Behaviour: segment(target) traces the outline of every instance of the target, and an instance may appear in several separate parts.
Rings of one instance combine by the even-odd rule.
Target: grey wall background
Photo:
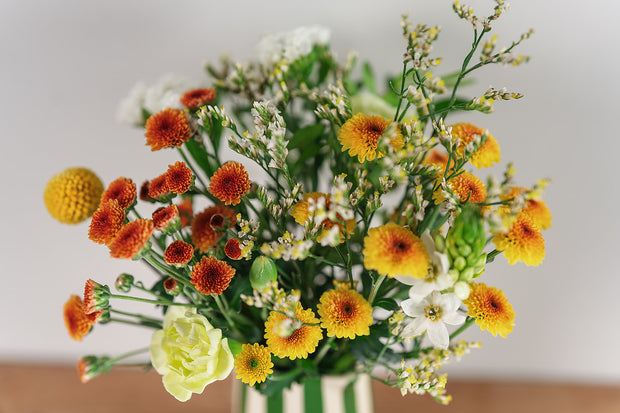
[[[5,0],[0,3],[0,158],[0,174],[4,196],[0,205],[3,233],[0,242],[2,269],[0,309],[0,360],[74,363],[82,354],[119,353],[149,344],[150,331],[121,326],[99,326],[79,344],[68,338],[62,321],[62,305],[71,293],[80,293],[87,277],[111,284],[120,272],[130,272],[147,280],[152,276],[136,263],[109,259],[107,249],[87,240],[87,222],[77,226],[64,226],[49,218],[42,201],[42,191],[49,177],[69,166],[86,166],[97,172],[106,185],[122,174],[139,183],[160,173],[177,158],[174,151],[149,152],[141,132],[115,122],[117,105],[137,80],[152,83],[168,72],[203,81],[202,63],[216,60],[223,51],[240,60],[252,57],[260,34],[290,30],[300,25],[321,24],[332,29],[332,45],[343,60],[348,50],[358,50],[361,60],[372,60],[378,73],[396,73],[400,68],[404,46],[399,25],[401,13],[409,13],[413,21],[444,26],[435,48],[437,55],[446,57],[439,73],[455,69],[471,38],[469,25],[455,18],[449,1],[416,0],[383,2],[367,1],[260,2],[154,1],[53,1]],[[620,383],[620,280],[617,158],[620,148],[617,129],[618,51],[620,4],[612,0],[578,1],[514,1],[511,9],[496,25],[500,45],[507,45],[532,26],[537,33],[519,49],[534,59],[520,68],[495,68],[478,73],[479,82],[467,91],[478,97],[490,84],[525,93],[523,100],[497,104],[494,115],[467,118],[488,128],[501,144],[503,164],[512,159],[517,166],[517,181],[530,186],[539,177],[554,178],[545,198],[554,215],[554,227],[546,232],[547,256],[541,267],[509,266],[503,258],[487,269],[486,282],[503,289],[517,313],[515,330],[506,340],[472,328],[466,338],[482,341],[483,347],[446,370],[460,376],[531,378]],[[468,2],[482,15],[490,13],[493,2],[480,0]]]

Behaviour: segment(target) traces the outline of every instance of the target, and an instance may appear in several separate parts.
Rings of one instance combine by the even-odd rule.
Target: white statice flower
[[[128,94],[121,102],[118,107],[116,117],[120,123],[138,127],[144,123],[143,111],[143,107],[145,94],[148,88],[146,84],[142,82],[139,82],[132,87]]]
[[[449,335],[446,324],[453,325],[462,324],[465,320],[465,316],[457,312],[461,302],[455,294],[451,293],[442,294],[436,291],[421,300],[417,298],[410,298],[403,301],[401,306],[405,314],[414,318],[403,330],[400,336],[407,338],[418,336],[426,331],[429,339],[434,346],[447,350],[449,343]]]
[[[257,50],[259,59],[264,65],[273,66],[283,61],[290,63],[310,53],[315,45],[325,45],[329,43],[330,37],[330,30],[321,26],[304,26],[289,32],[271,34],[264,36],[257,45]]]
[[[131,125],[143,125],[144,121],[143,116],[143,110],[146,110],[149,114],[154,114],[164,109],[169,108],[182,109],[183,105],[180,102],[180,98],[186,91],[198,88],[204,86],[199,82],[193,81],[173,74],[169,74],[162,77],[152,85],[148,85],[143,82],[139,82],[132,88],[127,96],[120,102],[117,112],[117,118],[119,122]]]
[[[449,260],[447,255],[437,250],[435,243],[429,231],[427,230],[422,234],[421,238],[430,257],[431,263],[429,270],[426,276],[422,279],[410,276],[403,275],[395,276],[396,279],[405,284],[412,286],[409,293],[410,297],[420,299],[427,296],[434,291],[442,291],[450,287],[454,284],[454,279],[447,273],[450,269]]]
[[[144,98],[144,107],[149,113],[154,114],[166,108],[171,108],[180,109],[184,107],[180,102],[180,98],[184,92],[202,86],[196,82],[177,75],[167,74],[159,79],[156,83],[152,85],[146,90]]]

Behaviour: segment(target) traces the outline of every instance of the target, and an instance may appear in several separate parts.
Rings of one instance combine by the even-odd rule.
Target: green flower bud
[[[261,256],[255,259],[251,267],[249,276],[252,287],[258,290],[266,288],[271,281],[277,281],[277,270],[274,262],[269,257]]]
[[[124,293],[128,293],[130,291],[132,286],[134,282],[134,278],[132,275],[125,273],[121,273],[117,278],[115,282],[115,288],[119,291]]]

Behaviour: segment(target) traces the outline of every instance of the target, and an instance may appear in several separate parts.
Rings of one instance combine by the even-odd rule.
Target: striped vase
[[[251,387],[241,384],[237,379],[233,395],[233,413],[373,413],[374,409],[373,403],[371,379],[366,375],[349,374],[336,376],[323,376],[319,378],[307,380],[302,384],[295,383],[291,387],[276,395],[265,397]]]

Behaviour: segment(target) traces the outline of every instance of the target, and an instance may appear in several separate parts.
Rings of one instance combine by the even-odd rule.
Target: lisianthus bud
[[[128,293],[130,291],[132,286],[134,282],[134,278],[132,275],[125,273],[121,273],[117,278],[115,282],[115,288],[119,291],[124,293]]]
[[[178,296],[181,291],[181,287],[178,282],[174,279],[173,278],[169,278],[164,281],[163,285],[165,289],[166,293],[172,296]]]
[[[269,257],[261,256],[255,259],[251,267],[249,276],[252,287],[258,290],[266,288],[271,281],[277,281],[277,270],[274,262]]]

